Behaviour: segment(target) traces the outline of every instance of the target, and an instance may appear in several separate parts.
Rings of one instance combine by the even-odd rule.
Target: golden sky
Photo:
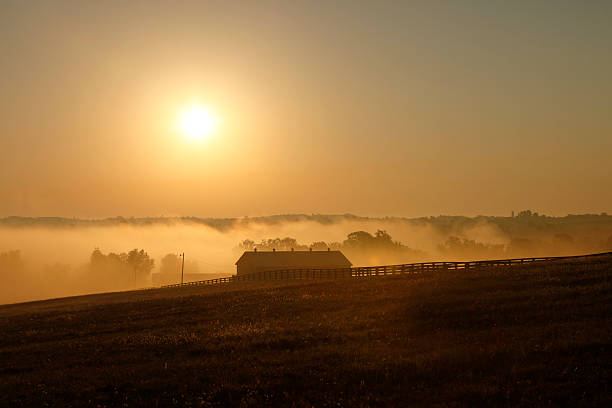
[[[308,1],[102,1],[5,1],[0,2],[0,215],[50,215],[78,217],[184,215],[217,217],[285,213],[354,213],[368,215],[504,214],[527,208],[553,215],[612,210],[612,2],[606,1]],[[209,140],[193,141],[177,129],[181,113],[195,104],[208,107],[219,120]]]

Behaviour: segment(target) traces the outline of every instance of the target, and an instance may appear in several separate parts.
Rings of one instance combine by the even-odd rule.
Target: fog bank
[[[414,219],[394,218],[372,218],[349,215],[287,215],[253,218],[228,219],[166,218],[79,220],[56,218],[4,218],[0,222],[0,303],[4,303],[109,290],[121,290],[151,285],[151,278],[136,280],[127,272],[102,273],[91,265],[92,252],[97,249],[104,254],[126,254],[136,248],[143,250],[154,262],[152,272],[159,272],[162,258],[168,254],[184,253],[190,268],[201,273],[227,276],[235,273],[234,263],[241,253],[240,243],[248,240],[265,251],[268,239],[291,237],[302,249],[317,244],[341,249],[356,266],[438,260],[461,260],[550,255],[565,255],[612,250],[612,217],[605,214],[558,217],[548,217],[525,211],[514,217],[458,217],[444,216]],[[348,239],[349,234],[360,231],[368,234],[355,235]],[[382,233],[377,241],[377,231]]]

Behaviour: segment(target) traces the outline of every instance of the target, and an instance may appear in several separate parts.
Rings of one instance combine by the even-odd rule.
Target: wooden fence
[[[229,277],[182,283],[162,286],[161,288],[167,288],[197,285],[213,285],[227,283],[250,281],[285,280],[301,280],[334,279],[381,276],[422,273],[429,271],[460,270],[509,267],[537,262],[544,262],[570,260],[577,260],[581,258],[588,258],[612,256],[612,252],[570,256],[548,257],[514,258],[510,259],[460,262],[428,262],[392,265],[364,267],[357,267],[333,269],[292,269],[263,271],[241,275],[234,275]]]

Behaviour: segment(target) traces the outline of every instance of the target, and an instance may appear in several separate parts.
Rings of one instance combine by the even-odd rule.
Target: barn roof
[[[311,268],[332,268],[336,267],[340,268],[349,267],[353,264],[344,256],[341,251],[326,251],[247,251],[237,260],[236,265],[248,265],[269,268],[302,268],[306,269]]]

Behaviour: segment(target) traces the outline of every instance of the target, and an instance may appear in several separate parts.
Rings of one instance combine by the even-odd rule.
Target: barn
[[[238,275],[242,275],[256,272],[272,270],[307,269],[320,269],[347,268],[352,266],[351,262],[344,256],[341,251],[330,251],[332,250],[320,251],[259,251],[245,251],[236,263]]]

